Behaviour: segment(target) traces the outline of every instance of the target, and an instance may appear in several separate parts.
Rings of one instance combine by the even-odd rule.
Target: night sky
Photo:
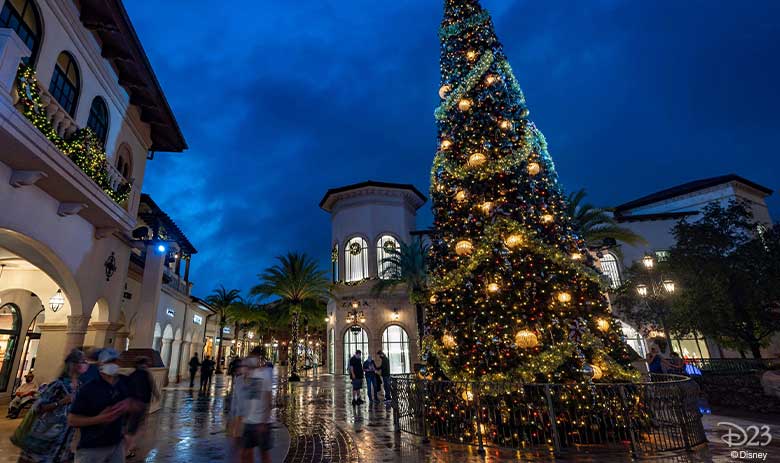
[[[184,154],[160,153],[148,164],[144,188],[173,217],[200,252],[193,259],[194,294],[205,296],[218,284],[246,290],[257,281],[256,274],[272,263],[275,256],[293,249],[306,252],[329,265],[330,217],[317,206],[326,189],[370,179],[414,184],[427,193],[430,164],[437,145],[433,111],[439,102],[439,27],[442,5],[440,0],[280,0],[215,2],[200,0],[135,1],[124,2],[190,147]],[[734,172],[776,190],[780,171],[780,1],[536,1],[482,0],[493,16],[499,37],[525,93],[533,119],[545,135],[565,189],[587,188],[591,202],[608,207],[689,180]],[[431,225],[430,204],[422,208],[417,227]],[[779,218],[780,202],[775,193],[769,202],[773,217]]]

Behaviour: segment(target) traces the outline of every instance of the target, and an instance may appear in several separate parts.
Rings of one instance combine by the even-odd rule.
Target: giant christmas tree
[[[610,317],[602,279],[581,239],[572,230],[553,163],[544,136],[530,120],[525,98],[494,32],[492,20],[477,0],[445,0],[445,13],[441,31],[441,106],[435,111],[439,132],[439,143],[432,170],[431,192],[435,222],[432,237],[432,277],[426,343],[431,362],[441,374],[451,379],[512,380],[558,382],[591,380],[613,381],[633,379],[635,373],[627,368],[629,357],[617,322]]]

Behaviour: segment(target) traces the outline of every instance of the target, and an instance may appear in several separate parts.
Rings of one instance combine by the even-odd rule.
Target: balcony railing
[[[59,104],[54,97],[39,85],[33,68],[22,64],[18,71],[13,92],[13,103],[28,120],[67,157],[92,179],[111,199],[120,204],[126,201],[132,189],[132,182],[125,179],[108,161],[103,145],[89,128],[79,128],[74,120]]]
[[[180,293],[185,295],[189,295],[190,291],[190,283],[186,281],[178,275],[177,275],[166,268],[164,271],[163,282],[164,285]]]

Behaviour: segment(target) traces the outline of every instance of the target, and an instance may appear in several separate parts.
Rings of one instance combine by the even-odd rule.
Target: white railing
[[[128,181],[123,176],[109,161],[106,165],[109,184],[112,190],[117,191],[121,185],[122,185]]]
[[[63,138],[67,138],[80,128],[69,113],[65,111],[53,96],[47,90],[40,86],[41,91],[40,96],[41,102],[45,110],[45,113],[56,133]],[[15,86],[14,91],[12,95],[13,99],[13,103],[16,107],[20,100],[17,87]]]

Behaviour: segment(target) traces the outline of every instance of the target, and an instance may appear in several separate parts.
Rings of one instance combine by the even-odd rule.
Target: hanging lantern
[[[470,156],[467,163],[469,167],[477,167],[483,164],[488,160],[485,154],[478,152],[471,155]]]
[[[465,112],[470,110],[472,106],[472,104],[471,100],[467,99],[463,98],[465,99],[461,99],[458,103],[458,106],[460,110]]]
[[[463,256],[470,255],[473,251],[473,246],[471,242],[467,240],[463,240],[456,243],[455,249],[457,255]]]
[[[602,368],[597,365],[593,364],[589,365],[593,371],[593,374],[592,379],[594,380],[598,380],[602,378],[603,376],[603,372]]]
[[[539,163],[535,162],[532,162],[528,164],[527,169],[528,173],[533,176],[534,176],[540,173],[541,169],[541,167]]]
[[[65,301],[64,295],[59,287],[57,291],[53,296],[50,297],[49,302],[50,308],[52,312],[56,312],[61,309],[64,305]]]
[[[465,191],[463,190],[459,190],[455,195],[455,199],[460,202],[464,201],[467,199],[467,195]]]
[[[610,323],[608,320],[603,318],[600,318],[596,320],[596,326],[599,331],[606,332],[608,331],[610,327]]]
[[[529,330],[525,329],[518,332],[515,337],[515,344],[520,348],[526,349],[535,347],[539,344],[537,335],[533,332]]]
[[[450,334],[447,333],[442,336],[442,345],[446,348],[451,349],[456,348],[457,344],[454,337]]]
[[[500,286],[497,283],[493,282],[491,283],[489,283],[487,287],[488,292],[492,293],[496,293],[500,290]]]
[[[554,218],[553,215],[549,214],[545,214],[541,216],[541,219],[542,223],[549,223],[553,222]]]
[[[569,303],[572,299],[572,297],[570,293],[563,291],[558,293],[556,297],[559,302],[563,304],[565,304]]]
[[[438,93],[441,99],[446,99],[446,98],[448,94],[452,89],[451,85],[446,84],[442,86],[441,86]]]
[[[516,234],[510,234],[504,241],[505,245],[510,248],[515,248],[521,246],[523,243],[523,239],[522,235]]]

